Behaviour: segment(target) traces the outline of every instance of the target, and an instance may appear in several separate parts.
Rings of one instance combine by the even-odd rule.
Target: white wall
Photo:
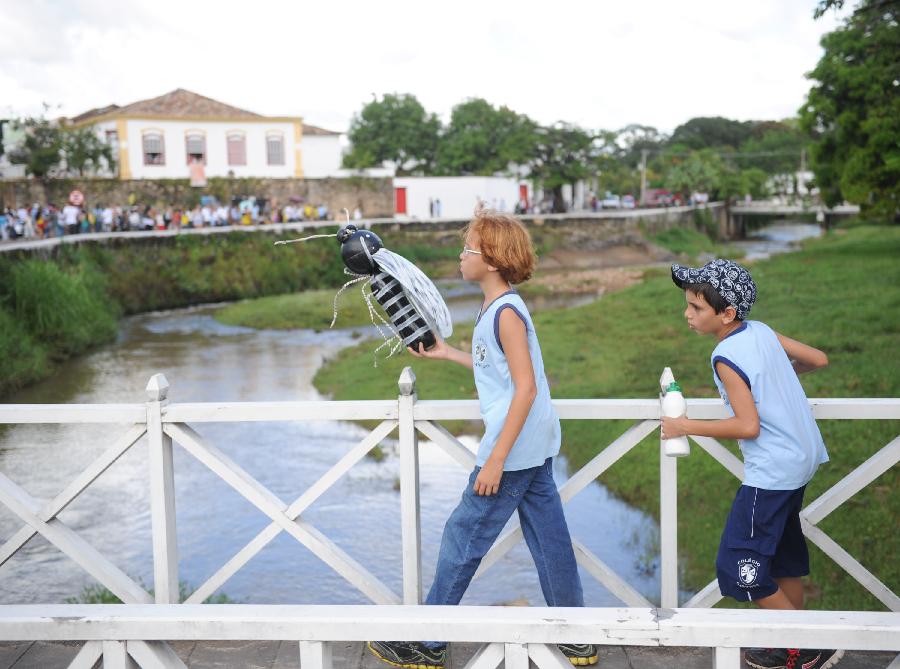
[[[235,177],[262,177],[285,178],[295,176],[295,149],[294,126],[291,122],[208,122],[141,120],[127,120],[127,145],[131,178],[190,178],[186,156],[186,133],[190,130],[205,131],[207,156],[206,177],[227,176],[231,170]],[[148,129],[162,130],[165,140],[165,165],[144,165],[142,135]],[[232,131],[243,131],[246,139],[246,166],[229,165],[227,157],[227,134]],[[270,131],[281,131],[284,139],[284,165],[268,165],[266,154],[266,134]],[[120,144],[124,138],[119,137]]]
[[[342,149],[339,135],[303,135],[301,142],[302,160],[304,177],[311,178],[320,178],[340,175],[342,158]]]
[[[410,218],[427,219],[431,217],[429,209],[429,199],[441,200],[441,218],[470,218],[479,198],[489,207],[513,212],[519,197],[519,183],[526,183],[513,178],[468,176],[466,177],[394,177],[394,188],[406,188],[407,214]]]

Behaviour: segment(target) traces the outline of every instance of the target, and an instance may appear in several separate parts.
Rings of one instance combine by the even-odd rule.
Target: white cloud
[[[235,4],[176,0],[77,0],[68,2],[0,0],[0,34],[17,36],[0,42],[0,111],[35,114],[43,101],[61,105],[61,113],[69,115],[112,103],[125,104],[182,87],[262,114],[302,115],[311,123],[341,130],[373,93],[409,92],[446,120],[453,105],[476,95],[527,114],[544,124],[562,119],[593,128],[617,128],[633,122],[653,125],[668,131],[695,115],[720,115],[742,119],[792,116],[810,87],[804,76],[820,58],[819,38],[839,22],[833,14],[813,22],[814,2],[686,0],[678,3],[650,0],[622,3],[558,0],[554,3],[461,0],[452,3],[348,1],[286,3],[269,0]]]

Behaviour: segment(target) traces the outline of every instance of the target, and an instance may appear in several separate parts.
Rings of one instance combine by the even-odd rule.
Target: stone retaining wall
[[[77,189],[85,195],[88,204],[186,206],[198,204],[201,195],[214,195],[222,201],[247,195],[276,200],[281,205],[287,204],[291,196],[301,197],[306,202],[315,206],[323,202],[333,214],[345,207],[352,211],[359,206],[366,217],[382,217],[394,215],[392,178],[349,177],[316,179],[211,178],[206,188],[192,188],[187,179],[129,180],[86,178],[54,179],[44,183],[34,179],[19,179],[0,182],[0,198],[3,206],[29,205],[34,202],[52,202],[61,207],[65,204],[71,191]]]

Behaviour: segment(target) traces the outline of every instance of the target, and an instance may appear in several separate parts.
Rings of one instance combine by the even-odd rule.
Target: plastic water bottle
[[[686,410],[686,402],[684,398],[679,385],[673,380],[665,390],[665,393],[662,400],[662,414],[667,417],[679,417],[684,415]],[[689,455],[690,449],[687,435],[663,440],[664,453],[668,456],[675,457],[681,457]]]

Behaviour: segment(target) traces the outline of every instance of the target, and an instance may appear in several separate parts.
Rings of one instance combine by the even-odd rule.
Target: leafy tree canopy
[[[441,138],[438,154],[437,171],[442,174],[489,175],[510,171],[511,165],[526,165],[533,156],[537,139],[536,132],[537,126],[531,119],[504,106],[497,109],[484,99],[474,98],[454,107],[449,124]]]
[[[54,170],[58,167],[61,159],[62,135],[58,125],[50,122],[44,116],[16,119],[13,123],[13,128],[24,131],[24,140],[9,152],[9,159],[12,164],[24,164],[27,174],[43,179],[49,177]]]
[[[408,94],[385,94],[381,100],[375,99],[364,106],[360,113],[352,119],[348,135],[353,147],[344,159],[344,167],[359,168],[379,166],[385,161],[391,161],[396,165],[398,174],[408,174],[420,171],[427,172],[434,163],[441,124],[435,114],[428,114],[415,96]]]
[[[660,133],[655,127],[636,124],[631,124],[618,131],[616,141],[620,148],[620,157],[627,165],[636,166],[640,163],[642,151],[658,152],[665,146],[669,139],[664,133]]]
[[[742,168],[758,168],[769,174],[793,174],[800,169],[802,151],[809,149],[811,141],[809,134],[802,131],[795,124],[780,122],[764,122],[757,125],[753,134],[740,147],[738,163]]]
[[[665,187],[672,191],[681,193],[686,197],[695,192],[704,192],[713,195],[718,191],[723,177],[728,170],[720,155],[710,150],[691,152],[686,158],[673,164],[668,171],[665,180]]]
[[[562,185],[573,184],[594,174],[595,170],[594,161],[597,155],[597,148],[594,135],[573,124],[559,122],[551,126],[538,128],[536,149],[531,164],[531,173],[548,189],[554,193],[554,211],[564,211],[562,196]]]
[[[111,146],[101,140],[99,136],[90,128],[65,129],[61,134],[63,152],[67,168],[72,171],[77,172],[79,176],[83,176],[86,172],[96,172],[103,168],[114,170],[115,160]]]
[[[671,140],[672,144],[682,144],[692,150],[698,150],[706,148],[727,146],[737,148],[752,135],[754,125],[750,122],[742,122],[722,117],[696,117],[677,127],[673,133]]]
[[[808,77],[815,82],[800,113],[801,123],[805,130],[819,135],[812,148],[812,161],[818,186],[827,205],[834,205],[846,200],[859,204],[875,215],[895,219],[900,218],[900,72],[900,3],[883,0],[863,0],[842,27],[824,36],[820,41],[825,53]],[[823,12],[838,2],[825,0]]]

